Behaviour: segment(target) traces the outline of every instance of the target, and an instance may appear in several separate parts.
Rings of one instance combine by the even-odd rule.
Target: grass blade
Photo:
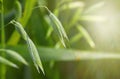
[[[53,28],[52,28],[50,20],[48,16],[45,16],[45,20],[47,21],[50,26],[48,29],[47,33],[46,34],[46,39],[48,39],[51,35],[53,31]]]
[[[50,37],[53,31],[53,28],[51,27],[49,27],[46,35],[46,39]]]
[[[83,35],[79,33],[77,34],[70,39],[70,43],[73,43],[78,41]]]
[[[70,0],[61,0],[60,2],[56,4],[56,7],[60,7],[66,3],[68,3],[72,1]]]
[[[8,54],[13,58],[26,65],[28,65],[28,64],[22,56],[16,52],[12,50],[4,49],[0,49],[0,51],[6,52]]]
[[[49,61],[47,62],[52,61],[64,61],[62,62],[69,61],[81,61],[88,60],[86,61],[93,60],[104,60],[102,61],[107,60],[109,61],[114,60],[120,60],[120,53],[118,52],[113,52],[99,51],[88,51],[84,50],[84,51],[79,50],[67,49],[60,49],[52,48],[42,47],[38,46],[38,51],[41,52],[41,59],[44,61]],[[25,45],[20,46],[22,45],[17,46],[19,45],[12,47],[10,48],[14,49],[18,51],[21,51],[22,48],[24,52],[27,52]],[[22,55],[25,56],[26,56],[26,53],[21,52]],[[29,56],[28,58],[30,59]]]
[[[15,1],[15,8],[16,14],[15,12],[16,17],[15,15],[16,20],[20,21],[18,20],[21,18],[22,14],[22,7],[19,1],[17,1],[19,0]]]
[[[99,16],[95,15],[94,16],[92,15],[93,16],[89,15],[84,15],[80,17],[79,20],[82,21],[89,21],[98,22],[96,21],[100,22],[104,22],[108,19],[104,16],[101,16],[97,15]]]
[[[4,64],[8,65],[15,68],[18,68],[18,66],[10,61],[0,56],[0,62]]]
[[[61,6],[60,9],[60,10],[64,11],[63,10],[69,9],[73,9],[80,8],[84,6],[84,3],[81,1],[73,1],[75,2],[71,2]]]
[[[26,0],[24,12],[22,18],[20,20],[21,24],[25,27],[32,13],[33,8],[35,5],[37,1],[38,0]]]
[[[97,10],[98,10],[104,6],[105,2],[101,1],[103,2],[96,3],[98,4],[93,5],[87,9],[86,9],[84,13],[86,14],[87,13],[91,13],[96,11]]]
[[[27,43],[28,47],[28,51],[29,50],[33,60],[34,64],[38,71],[39,73],[39,67],[42,71],[44,75],[44,70],[39,56],[36,46],[34,44],[25,31],[20,23],[14,20],[10,22],[14,25],[15,25],[16,29]]]
[[[59,40],[55,45],[54,48],[58,49],[59,48],[63,45],[62,44]]]
[[[85,38],[91,47],[94,48],[95,46],[95,44],[90,36],[86,30],[80,25],[78,25],[77,28],[82,34]]]
[[[56,7],[53,13],[57,16],[59,15],[59,13],[65,10],[69,10],[78,9],[80,10],[83,9],[84,5],[85,4],[81,1],[73,1],[75,2],[68,0],[70,2],[64,3],[64,4],[60,6],[60,5]],[[64,2],[65,2],[65,1],[64,0]]]
[[[73,26],[78,22],[82,12],[83,8],[79,8],[81,9],[77,9],[75,13],[74,12],[74,16],[72,16],[72,17],[68,26],[70,27],[67,27],[68,32],[72,27]]]

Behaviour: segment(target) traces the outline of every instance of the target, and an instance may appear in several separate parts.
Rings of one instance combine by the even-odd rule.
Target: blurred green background
[[[16,63],[19,67],[19,69],[15,69],[11,67],[7,66],[6,77],[6,79],[120,79],[120,61],[119,63],[120,58],[119,54],[120,50],[120,36],[120,25],[120,0],[3,0],[4,8],[4,17],[6,44],[6,48],[12,49],[18,52],[29,62],[29,66],[26,66],[12,59],[7,56],[5,57],[12,61]],[[27,49],[27,46],[23,39],[15,32],[15,29],[12,24],[7,25],[9,22],[19,16],[19,11],[16,5],[15,1],[19,1],[22,9],[20,18],[18,20],[24,27],[29,36],[33,41],[37,47],[42,61],[45,72],[44,76],[42,72],[38,73],[34,66]],[[69,41],[64,40],[67,46],[65,49],[64,47],[60,41],[59,37],[53,28],[49,18],[48,19],[48,14],[45,8],[41,7],[42,6],[47,6],[50,11],[59,19],[62,24],[69,39]],[[112,53],[114,55],[118,54],[119,58],[115,57],[112,58],[111,56],[103,58],[105,53],[106,54],[108,55]],[[96,54],[100,54],[98,53],[102,54],[101,58],[97,58]],[[84,56],[80,53],[91,53],[86,55],[84,59]],[[81,56],[78,55],[80,54]]]

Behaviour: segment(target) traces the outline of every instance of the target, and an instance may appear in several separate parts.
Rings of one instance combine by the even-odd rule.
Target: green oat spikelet
[[[46,7],[45,8],[47,9],[48,13],[48,15],[52,24],[52,26],[55,31],[58,35],[60,39],[60,40],[62,43],[64,47],[66,47],[65,40],[69,41],[69,40],[65,31],[61,23],[57,17]]]
[[[35,66],[39,73],[39,69],[41,69],[43,73],[44,74],[45,74],[44,71],[41,60],[40,59],[40,55],[39,57],[38,51],[36,47],[32,41],[29,37],[20,23],[14,20],[10,22],[14,25],[15,25],[16,29],[27,43],[28,47],[28,49],[31,55]]]

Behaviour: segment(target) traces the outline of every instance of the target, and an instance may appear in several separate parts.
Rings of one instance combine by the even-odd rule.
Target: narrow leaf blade
[[[80,25],[78,25],[77,28],[82,34],[85,38],[89,44],[90,46],[94,48],[95,46],[95,44],[90,36],[86,30]]]
[[[84,13],[91,13],[96,11],[97,10],[98,10],[104,6],[105,2],[102,1],[93,5],[87,9],[86,9]]]
[[[83,35],[79,33],[80,34],[77,34],[70,39],[70,43],[73,43],[79,40]]]
[[[5,52],[13,58],[26,65],[28,65],[28,64],[24,58],[19,54],[16,52],[12,50],[6,49],[0,49],[0,51],[4,51]]]
[[[61,6],[60,9],[60,10],[64,11],[62,10],[70,9],[74,9],[84,7],[84,3],[81,1],[73,1],[75,2],[70,2]]]
[[[4,64],[8,65],[15,68],[18,68],[18,66],[10,61],[0,56],[0,62]]]

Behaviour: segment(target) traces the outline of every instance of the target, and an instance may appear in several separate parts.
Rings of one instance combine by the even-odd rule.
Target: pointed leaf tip
[[[0,62],[2,63],[10,66],[18,69],[19,67],[15,64],[8,60],[0,56]]]
[[[18,53],[12,50],[6,49],[0,49],[0,51],[4,51],[5,52],[11,56],[13,58],[26,65],[28,65],[28,64],[24,58]]]

